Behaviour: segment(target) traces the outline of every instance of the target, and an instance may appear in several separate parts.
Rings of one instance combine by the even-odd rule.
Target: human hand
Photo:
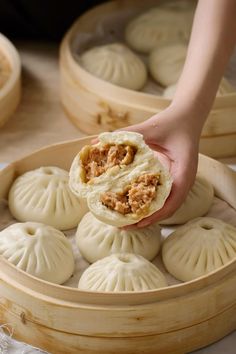
[[[130,126],[124,129],[125,130],[137,132],[142,134],[146,143],[156,152],[158,157],[161,162],[171,173],[173,180],[171,192],[162,209],[159,210],[150,216],[133,225],[125,226],[126,229],[140,228],[145,227],[153,223],[171,216],[184,201],[195,179],[197,169],[198,157],[198,148],[201,130],[197,123],[197,117],[188,116],[195,113],[175,107],[170,107],[141,124]]]

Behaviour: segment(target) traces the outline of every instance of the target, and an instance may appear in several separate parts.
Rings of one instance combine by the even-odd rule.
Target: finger
[[[140,221],[137,225],[138,228],[142,228],[150,225],[156,222],[166,219],[174,214],[175,211],[180,207],[181,203],[180,201],[179,203],[180,198],[177,199],[176,194],[173,192],[167,200],[163,208],[162,208],[150,216]]]
[[[180,202],[179,204],[179,198],[177,199],[175,193],[174,195],[174,191],[167,200],[163,208],[156,212],[150,216],[140,221],[137,225],[138,228],[141,228],[146,227],[156,222],[166,219],[172,215],[178,208],[181,204]]]
[[[140,133],[142,134],[143,126],[144,123],[140,124],[138,124],[129,126],[127,127],[121,128],[117,131],[130,131]]]
[[[129,230],[146,227],[154,223],[155,222],[165,219],[173,214],[176,210],[182,203],[186,197],[186,192],[185,194],[184,188],[181,188],[181,184],[184,182],[180,182],[180,184],[178,180],[177,181],[173,183],[171,192],[164,205],[162,208],[150,216],[141,220],[141,221],[136,224],[125,226],[124,229]]]
[[[130,225],[129,225],[119,228],[122,230],[128,231],[131,230],[137,230],[138,226],[138,223]]]
[[[154,151],[154,156],[158,159],[162,166],[163,166],[169,171],[171,167],[171,161],[169,157],[161,152],[154,150],[153,153]],[[151,148],[153,149],[152,146]]]
[[[91,144],[97,144],[99,142],[98,138],[94,138],[91,140]]]
[[[163,220],[173,215],[175,211],[179,208],[186,198],[194,180],[196,171],[194,169],[194,165],[192,168],[192,173],[190,176],[187,174],[187,170],[186,166],[177,166],[178,170],[173,173],[176,167],[175,163],[172,167],[172,174],[174,181],[172,187],[171,192],[164,205],[162,208],[150,216],[140,221],[137,225],[138,228],[146,227],[155,222]],[[185,177],[188,176],[188,178]]]
[[[145,122],[138,124],[130,126],[120,129],[118,130],[122,131],[126,131],[135,132],[140,134],[143,135],[145,141],[147,142],[149,139],[150,125],[149,127],[148,121],[145,121]]]

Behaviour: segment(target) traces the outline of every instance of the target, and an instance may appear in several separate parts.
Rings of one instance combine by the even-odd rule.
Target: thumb
[[[143,135],[144,137],[144,139],[147,134],[147,128],[145,122],[139,124],[137,124],[122,128],[116,131],[127,131],[139,133]]]

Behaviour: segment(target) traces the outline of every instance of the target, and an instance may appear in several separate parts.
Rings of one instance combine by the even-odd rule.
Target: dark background
[[[33,39],[60,41],[62,37],[77,17],[90,8],[105,1],[99,0],[76,0],[78,1],[70,0],[47,0],[49,1],[41,0],[0,0],[0,32],[11,38],[26,39],[24,38]]]

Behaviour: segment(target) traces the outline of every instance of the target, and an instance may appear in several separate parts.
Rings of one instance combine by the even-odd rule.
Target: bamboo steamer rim
[[[86,71],[74,57],[71,48],[73,42],[78,32],[83,31],[83,27],[84,23],[89,24],[90,30],[94,27],[100,17],[107,13],[113,13],[114,10],[119,10],[124,4],[128,8],[133,7],[137,7],[137,3],[133,0],[126,0],[125,2],[122,0],[113,0],[96,6],[79,16],[65,35],[60,46],[60,57],[61,67],[63,66],[63,62],[71,68],[74,75],[73,80],[80,82],[81,85],[88,87],[91,92],[103,92],[103,95],[109,97],[113,97],[116,102],[120,102],[124,104],[132,99],[136,107],[145,108],[148,103],[149,109],[155,111],[169,106],[172,100],[164,97],[140,91],[137,91],[121,87],[99,78]],[[221,108],[231,106],[236,106],[236,94],[235,92],[215,97],[212,109]],[[144,5],[139,6],[144,10],[151,6]],[[156,1],[150,0],[150,4],[156,4]]]
[[[189,294],[195,291],[211,286],[218,281],[236,270],[236,259],[235,259],[218,269],[208,274],[188,282],[154,290],[138,292],[94,292],[81,290],[51,283],[35,277],[19,269],[1,256],[0,257],[0,278],[18,288],[22,289],[26,292],[36,292],[47,297],[47,301],[53,302],[57,301],[62,302],[74,302],[78,305],[116,305],[120,304],[125,306],[130,305],[148,304],[160,300],[164,300],[183,295]],[[73,148],[80,144],[80,147],[89,143],[93,137],[92,136],[51,145],[36,151],[32,154],[28,155],[21,159],[11,163],[0,171],[0,179],[5,175],[14,174],[17,169],[22,163],[26,165],[28,160],[31,159],[66,148]],[[220,167],[221,173],[226,183],[227,181],[227,173],[231,182],[236,183],[236,174],[229,168],[221,163],[203,155],[199,154],[199,161],[205,166],[216,165]],[[236,203],[232,206],[236,209]]]
[[[6,96],[13,88],[17,82],[20,76],[21,70],[21,62],[20,57],[15,47],[10,40],[1,33],[0,34],[0,49],[10,63],[11,68],[11,72],[9,77],[4,85],[0,90],[0,100]]]

